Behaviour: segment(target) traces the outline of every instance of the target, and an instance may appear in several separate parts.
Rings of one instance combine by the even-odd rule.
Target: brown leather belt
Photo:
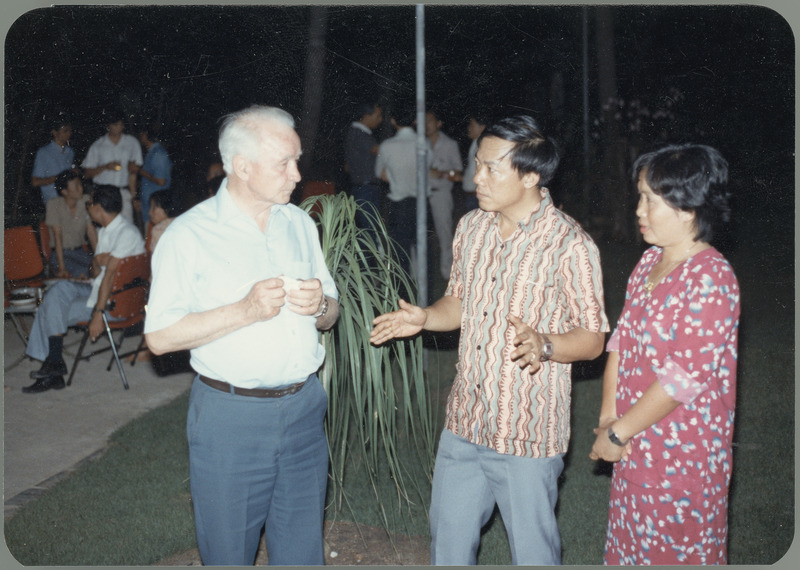
[[[226,382],[206,377],[202,375],[198,375],[201,381],[212,388],[225,392],[243,396],[262,398],[278,398],[298,392],[305,385],[305,381],[296,383],[286,387],[278,389],[250,389],[233,386]]]

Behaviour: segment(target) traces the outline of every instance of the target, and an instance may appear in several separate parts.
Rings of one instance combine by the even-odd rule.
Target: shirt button
[[[477,350],[480,350],[481,349],[481,345],[478,345],[477,348]]]
[[[484,311],[483,314],[483,316],[487,316],[488,314],[488,312]]]

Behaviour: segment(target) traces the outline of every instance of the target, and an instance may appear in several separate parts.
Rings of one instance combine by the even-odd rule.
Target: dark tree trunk
[[[322,105],[325,62],[325,44],[328,14],[326,6],[311,6],[310,12],[309,39],[305,70],[303,108],[299,128],[299,133],[303,149],[300,167],[303,174],[313,177],[318,175],[313,168],[314,152]]]

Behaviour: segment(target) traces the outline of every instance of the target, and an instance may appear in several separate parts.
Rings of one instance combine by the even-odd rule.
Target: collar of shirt
[[[372,134],[372,130],[362,123],[358,121],[352,121],[351,126],[371,135]]]
[[[97,253],[106,253],[110,251],[110,244],[104,242],[103,237],[109,234],[114,234],[116,230],[123,222],[123,218],[121,214],[117,214],[117,216],[107,225],[98,229],[98,236]]]
[[[227,176],[222,182],[215,196],[217,209],[217,218],[220,223],[226,223],[236,218],[243,218],[250,219],[250,217],[237,206],[230,194],[227,188]],[[287,205],[275,204],[270,209],[270,216],[281,214],[288,217]],[[255,221],[253,222],[255,228]]]
[[[395,136],[399,138],[416,138],[416,131],[411,127],[402,127],[396,131]]]
[[[533,233],[536,229],[539,220],[552,213],[554,206],[548,188],[540,188],[540,192],[541,200],[538,206],[532,210],[525,218],[517,223],[518,227],[527,234]],[[494,226],[499,232],[499,214],[494,211]]]
[[[51,140],[49,144],[53,149],[53,150],[58,152],[62,154],[66,154],[71,147],[67,144],[63,146],[63,147],[59,145],[53,140]]]

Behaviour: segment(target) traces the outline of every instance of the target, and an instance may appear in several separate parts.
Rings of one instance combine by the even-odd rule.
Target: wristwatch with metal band
[[[539,359],[541,362],[548,361],[552,358],[553,354],[553,344],[547,336],[543,335],[544,341],[542,352]]]

